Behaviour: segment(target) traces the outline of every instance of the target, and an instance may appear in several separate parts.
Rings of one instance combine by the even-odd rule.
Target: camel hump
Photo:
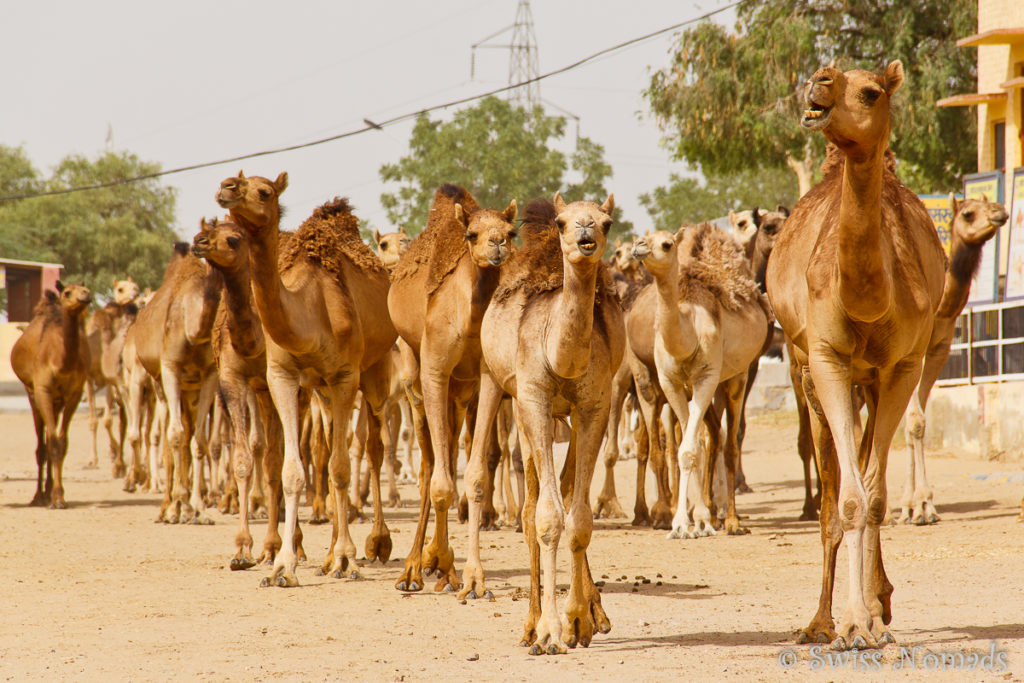
[[[279,241],[280,264],[281,268],[287,268],[303,257],[319,265],[336,276],[343,277],[343,263],[346,258],[358,269],[369,272],[385,272],[382,262],[362,240],[359,231],[359,220],[353,213],[348,199],[336,197],[315,209],[310,217],[306,219],[290,239]]]
[[[429,250],[429,260],[427,280],[428,295],[433,294],[456,268],[461,259],[468,254],[465,235],[465,226],[458,220],[455,205],[461,206],[463,215],[467,218],[480,210],[479,204],[465,188],[452,184],[444,184],[436,191],[429,215],[424,237],[429,244],[424,244]]]
[[[749,266],[738,244],[728,235],[709,223],[703,223],[687,230],[680,246],[680,289],[686,299],[706,300],[705,292],[711,295],[714,301],[728,310],[738,310],[746,303],[756,303],[762,305],[760,293]]]

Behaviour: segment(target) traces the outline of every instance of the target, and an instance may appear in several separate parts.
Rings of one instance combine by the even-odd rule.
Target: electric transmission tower
[[[508,49],[510,54],[509,61],[509,84],[529,82],[525,85],[507,91],[507,97],[513,104],[528,108],[541,104],[539,82],[534,80],[539,74],[538,48],[534,30],[533,18],[529,0],[519,0],[514,24],[504,27],[471,46],[471,78],[475,77],[475,52],[477,48]],[[512,34],[510,44],[486,44],[493,39],[511,30]]]

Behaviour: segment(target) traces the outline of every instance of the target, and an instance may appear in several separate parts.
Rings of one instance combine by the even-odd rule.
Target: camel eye
[[[518,234],[516,230],[513,230],[508,233],[508,239],[513,240],[517,238]]]
[[[863,102],[869,106],[874,104],[882,94],[882,91],[878,89],[869,87],[862,90],[860,94],[860,97]]]
[[[470,243],[474,243],[477,241],[478,235],[477,233],[473,232],[467,232],[466,234],[466,238]]]
[[[973,211],[967,211],[962,214],[964,218],[967,222],[973,222],[975,216]]]
[[[380,244],[381,249],[386,250],[388,249],[388,242],[386,241],[382,241]]]
[[[237,249],[241,241],[239,237],[235,236],[230,236],[226,239],[228,246],[232,249]]]
[[[663,241],[662,246],[663,250],[667,251],[671,249],[672,243],[668,241]]]
[[[258,193],[261,199],[267,199],[271,196],[271,192],[268,189],[262,188],[258,191]]]

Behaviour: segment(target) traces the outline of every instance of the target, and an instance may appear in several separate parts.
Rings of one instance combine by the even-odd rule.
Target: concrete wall
[[[1024,382],[999,383],[938,388],[933,390],[926,413],[926,450],[930,452],[946,452],[955,455],[1019,462],[1024,460]]]
[[[10,364],[10,358],[11,350],[15,342],[21,335],[21,330],[28,323],[0,323],[0,395],[25,395],[23,386],[14,373]]]

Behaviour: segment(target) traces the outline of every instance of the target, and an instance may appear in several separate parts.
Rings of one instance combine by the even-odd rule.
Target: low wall
[[[926,451],[943,451],[951,454],[1005,461],[1024,461],[1024,382],[998,383],[934,388],[926,410],[926,426],[925,443]]]
[[[26,323],[0,323],[0,395],[24,395],[24,387],[13,372],[10,363],[10,356],[12,347],[21,334]]]

